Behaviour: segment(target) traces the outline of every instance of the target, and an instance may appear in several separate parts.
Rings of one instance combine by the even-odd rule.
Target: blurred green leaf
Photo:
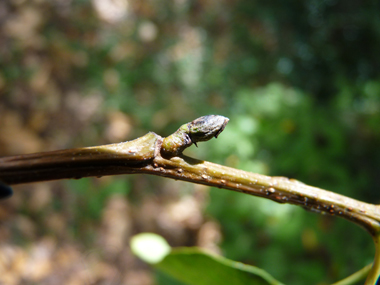
[[[259,285],[262,284],[283,284],[276,280],[265,271],[256,267],[248,265],[219,256],[207,253],[198,248],[181,248],[175,249],[160,262],[156,266],[162,271],[175,277],[179,280],[187,284],[206,285],[232,284],[236,285],[255,284]]]
[[[130,242],[132,252],[146,262],[154,265],[160,270],[172,277],[186,284],[206,285],[219,284],[248,284],[266,285],[268,284],[275,285],[283,284],[276,280],[265,271],[256,267],[231,260],[214,254],[208,253],[197,247],[183,247],[170,250],[170,247],[164,238],[154,233],[141,233],[133,237]]]

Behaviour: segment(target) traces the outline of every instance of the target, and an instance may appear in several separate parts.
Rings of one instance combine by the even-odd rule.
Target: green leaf
[[[187,284],[208,285],[232,284],[237,285],[253,284],[257,285],[266,284],[283,284],[276,280],[265,271],[256,267],[248,265],[219,256],[207,253],[198,248],[178,248],[172,250],[162,261],[156,264],[156,267],[166,273]]]
[[[164,273],[186,284],[207,285],[232,284],[237,285],[242,284],[269,285],[278,285],[283,284],[276,280],[265,271],[259,268],[231,260],[223,257],[208,253],[197,247],[184,247],[171,249],[165,239],[158,235],[153,233],[141,233],[133,237],[130,243],[132,252],[146,262],[152,264]]]

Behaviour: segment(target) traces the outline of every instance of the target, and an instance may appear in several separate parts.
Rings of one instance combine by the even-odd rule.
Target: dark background
[[[183,124],[205,114],[218,114],[231,118],[228,126],[219,138],[186,150],[188,155],[237,168],[269,175],[292,177],[306,183],[371,203],[379,203],[380,167],[380,5],[378,1],[328,0],[286,1],[194,1],[54,0],[0,1],[0,156],[103,144],[133,139],[151,130],[166,137]],[[357,226],[339,218],[314,214],[295,206],[283,205],[238,193],[154,177],[131,175],[14,186],[15,196],[0,203],[0,283],[14,284],[151,284],[156,277],[153,270],[130,254],[129,241],[134,234],[149,231],[163,235],[172,246],[201,246],[230,258],[263,268],[280,281],[290,284],[330,284],[358,270],[372,261],[375,252],[370,236]]]

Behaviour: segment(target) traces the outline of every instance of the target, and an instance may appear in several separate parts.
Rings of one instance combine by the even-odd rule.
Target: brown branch
[[[309,186],[293,179],[289,179],[285,177],[273,177],[252,173],[223,166],[205,161],[197,160],[184,156],[167,159],[157,156],[153,161],[153,167],[150,165],[145,168],[157,173],[157,175],[173,178],[240,192],[269,199],[279,203],[288,203],[301,206],[308,210],[319,213],[339,216],[349,220],[365,228],[373,235],[379,232],[380,210],[376,205],[366,203],[338,194],[315,187]]]
[[[85,148],[64,150],[0,158],[0,181],[10,185],[15,184],[61,179],[77,179],[83,177],[138,173],[143,173],[167,177],[231,190],[269,199],[279,203],[288,203],[298,205],[308,210],[319,213],[340,216],[365,228],[373,236],[377,236],[380,230],[380,210],[378,206],[366,203],[341,195],[315,187],[309,186],[298,181],[284,177],[271,177],[239,170],[200,160],[193,159],[177,153],[179,148],[183,149],[181,144],[188,146],[199,141],[207,140],[218,135],[228,122],[226,118],[219,116],[211,119],[203,117],[180,127],[176,133],[164,139],[158,135],[151,132],[142,137],[132,141],[121,143]],[[200,121],[213,123],[215,128],[202,128]],[[164,143],[165,149],[161,147]]]
[[[375,242],[376,250],[375,262],[367,278],[366,284],[376,284],[380,271],[380,207],[375,205],[366,203],[338,194],[315,187],[309,186],[296,180],[283,177],[271,177],[235,169],[208,162],[187,157],[182,155],[182,151],[193,143],[208,140],[213,137],[217,137],[227,124],[228,118],[212,115],[203,117],[182,126],[173,134],[165,139],[151,132],[135,140],[122,143],[91,147],[38,153],[0,158],[0,189],[5,193],[1,193],[5,198],[12,191],[4,183],[8,185],[60,179],[78,179],[84,177],[138,173],[144,173],[197,183],[240,192],[269,199],[279,203],[288,203],[301,206],[308,210],[319,213],[339,216],[355,223],[366,229],[372,236]]]
[[[78,179],[84,177],[137,173],[142,173],[145,166],[151,164],[155,156],[156,146],[156,141],[162,141],[161,137],[154,133],[150,132],[144,136],[128,142],[84,148],[72,149],[13,156],[0,158],[0,181],[10,185],[17,184],[62,179]]]
[[[148,133],[147,135],[129,142],[85,148],[64,150],[0,158],[0,180],[8,185],[60,179],[76,179],[84,177],[138,173],[145,173],[217,187],[244,193],[269,199],[279,203],[287,203],[299,205],[306,209],[324,214],[336,215],[342,217],[358,224],[366,229],[373,235],[379,231],[380,211],[376,205],[361,202],[351,198],[318,188],[306,185],[296,180],[280,177],[271,177],[239,170],[200,160],[193,159],[185,156],[177,156],[169,158],[162,157],[159,151],[163,139],[155,133]]]

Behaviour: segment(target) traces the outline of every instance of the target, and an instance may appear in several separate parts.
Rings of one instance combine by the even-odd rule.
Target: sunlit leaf
[[[130,244],[133,253],[148,263],[154,264],[161,261],[170,251],[170,247],[164,238],[156,234],[152,233],[142,233],[132,237]]]

